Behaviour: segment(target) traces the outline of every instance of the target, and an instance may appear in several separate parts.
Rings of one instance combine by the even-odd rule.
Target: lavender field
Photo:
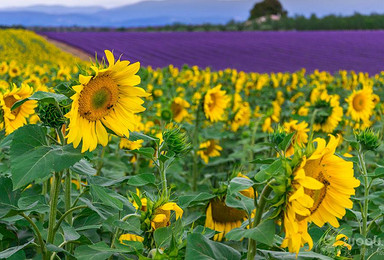
[[[248,72],[291,72],[304,68],[310,71],[316,69],[334,72],[341,69],[366,72],[374,74],[384,70],[384,31],[332,31],[298,32],[291,31],[289,32],[145,32],[47,32],[41,34],[48,37],[68,44],[83,50],[93,56],[97,52],[98,56],[103,56],[104,49],[113,49],[116,55],[123,54],[123,59],[127,59],[133,62],[140,60],[143,65],[150,65],[154,67],[162,67],[172,64],[179,67],[185,64],[216,69],[234,68]]]

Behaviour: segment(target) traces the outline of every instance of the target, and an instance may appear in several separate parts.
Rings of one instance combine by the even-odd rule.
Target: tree
[[[278,15],[285,16],[287,15],[287,11],[283,10],[282,4],[277,0],[263,0],[262,2],[258,3],[256,3],[250,12],[250,15],[249,20],[252,20],[260,17],[272,15]]]

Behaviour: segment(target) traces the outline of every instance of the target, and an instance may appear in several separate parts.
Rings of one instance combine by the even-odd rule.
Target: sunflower
[[[340,135],[336,139],[333,135],[329,135],[330,139],[327,145],[324,139],[318,138],[313,141],[317,143],[316,150],[308,159],[305,163],[300,166],[300,169],[304,170],[306,175],[315,179],[324,184],[324,187],[319,190],[313,191],[307,190],[304,192],[314,199],[314,204],[310,209],[311,213],[309,217],[310,221],[314,222],[317,226],[321,227],[327,222],[334,227],[340,227],[337,218],[341,219],[345,215],[346,211],[345,208],[351,209],[354,203],[350,200],[350,196],[355,194],[355,188],[359,186],[360,182],[354,176],[353,163],[344,160],[334,154],[339,142]]]
[[[246,126],[249,125],[250,122],[251,112],[250,106],[248,102],[245,102],[241,104],[239,109],[234,117],[233,121],[231,123],[231,130],[235,132],[242,126]]]
[[[144,240],[144,238],[140,236],[133,234],[132,234],[126,233],[128,234],[124,234],[120,235],[119,240],[120,243],[124,245],[128,245],[123,242],[125,241],[132,241],[143,242]]]
[[[368,121],[371,116],[373,112],[375,105],[374,101],[374,97],[372,93],[372,89],[368,87],[364,87],[363,89],[356,91],[355,89],[353,92],[346,100],[348,102],[348,106],[347,115],[351,116],[352,119],[356,121],[361,121],[359,120]]]
[[[326,94],[326,92],[323,92],[314,103],[313,107],[317,112],[315,116],[314,125],[314,130],[317,131],[321,130],[326,133],[330,133],[334,131],[334,130],[342,119],[343,111],[342,107],[340,107],[338,97]]]
[[[239,209],[228,207],[225,203],[225,198],[216,197],[211,200],[208,204],[206,212],[206,217],[205,226],[213,230],[220,232],[214,236],[214,240],[221,241],[227,233],[233,229],[241,226],[243,222],[247,219],[247,215],[245,211]],[[250,198],[254,198],[254,191],[252,187],[248,188],[239,192]],[[236,177],[248,178],[248,177],[239,173]]]
[[[19,76],[21,74],[21,70],[15,63],[11,63],[9,67],[8,74],[11,78]]]
[[[170,225],[170,217],[171,211],[174,211],[176,215],[176,220],[182,217],[183,213],[183,211],[176,203],[172,202],[168,202],[157,208],[154,211],[154,213],[151,221],[151,225],[154,230],[159,229],[157,228],[165,227]]]
[[[308,134],[309,130],[308,125],[309,124],[304,121],[300,123],[299,124],[297,120],[292,120],[289,122],[285,122],[283,126],[285,131],[288,133],[292,133],[293,132],[295,133],[292,139],[291,145],[290,146],[287,150],[286,155],[289,156],[293,155],[294,151],[294,145],[297,145],[301,147],[308,142]]]
[[[4,60],[0,65],[0,75],[3,75],[7,73],[8,71],[9,66],[8,65]]]
[[[221,90],[221,85],[219,85],[209,90],[208,90],[204,98],[204,111],[206,118],[210,120],[212,122],[216,122],[222,120],[223,120],[224,112],[226,108],[229,101],[229,99],[224,90]]]
[[[287,196],[288,200],[284,211],[283,218],[285,237],[282,243],[281,247],[288,247],[288,251],[298,254],[300,248],[307,244],[308,244],[310,250],[313,246],[313,242],[311,237],[308,233],[307,227],[308,225],[308,217],[311,213],[309,209],[313,206],[314,200],[304,192],[307,190],[320,190],[325,185],[311,177],[306,176],[304,171],[301,166],[306,163],[305,156],[299,168],[293,172],[293,177],[291,189]]]
[[[13,83],[13,89],[7,91],[3,94],[0,94],[0,103],[3,114],[5,131],[7,135],[11,133],[20,127],[27,123],[27,118],[35,113],[35,108],[37,105],[37,101],[33,100],[26,101],[20,106],[12,111],[11,110],[12,106],[18,101],[30,97],[33,93],[33,88],[32,88],[25,84],[21,84],[20,89]]]
[[[220,150],[221,152],[223,148],[219,145],[217,140],[208,140],[208,141],[201,143],[199,149],[200,147],[200,149],[197,153],[205,163],[208,163],[209,162],[209,158],[213,157],[217,157],[220,156]]]
[[[130,150],[134,150],[139,149],[141,148],[144,141],[145,140],[141,140],[131,141],[125,138],[121,138],[119,145],[119,148],[122,149],[126,148],[126,149]]]
[[[188,117],[189,114],[187,108],[191,107],[190,106],[190,104],[185,100],[180,97],[176,97],[173,101],[171,105],[171,109],[173,114],[173,119],[178,123],[182,122],[184,118]]]
[[[72,143],[76,149],[82,140],[82,152],[94,150],[98,144],[106,146],[108,142],[107,128],[119,136],[129,138],[129,132],[135,128],[136,121],[134,114],[146,110],[142,105],[144,101],[139,97],[146,97],[149,95],[141,88],[134,86],[140,83],[140,77],[136,74],[140,67],[139,62],[129,65],[129,61],[115,61],[113,54],[107,50],[105,52],[109,65],[106,69],[100,69],[94,66],[90,67],[95,71],[95,76],[87,76],[79,75],[80,84],[72,88],[77,92],[70,98],[73,100],[70,112],[66,115],[70,120],[67,137],[68,143]]]

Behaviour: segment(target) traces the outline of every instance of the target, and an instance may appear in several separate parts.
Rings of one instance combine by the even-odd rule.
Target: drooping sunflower
[[[355,89],[353,92],[346,100],[348,102],[348,106],[347,115],[351,116],[352,120],[358,121],[362,120],[364,121],[368,121],[372,114],[375,106],[372,90],[370,87],[364,87],[363,89],[356,91]]]
[[[245,211],[239,209],[228,207],[225,203],[225,197],[216,197],[211,200],[208,204],[206,212],[206,217],[205,226],[213,230],[220,232],[214,236],[214,240],[219,241],[223,239],[225,235],[233,229],[241,226],[243,222],[247,219],[247,215]],[[252,199],[254,196],[254,191],[252,187],[239,192]],[[248,178],[248,177],[240,173],[236,176],[244,178]]]
[[[182,217],[183,213],[183,211],[176,203],[172,202],[168,202],[157,208],[154,211],[154,212],[153,216],[151,220],[151,225],[154,230],[163,227],[169,226],[170,224],[170,219],[171,211],[174,211],[176,216],[176,220]]]
[[[228,96],[226,95],[226,91],[222,90],[221,89],[221,85],[219,85],[209,90],[208,90],[204,98],[204,111],[206,118],[210,120],[212,122],[216,122],[222,120],[223,120],[225,110],[228,104],[229,100]]]
[[[304,170],[306,175],[315,179],[324,184],[324,186],[320,190],[312,191],[306,191],[306,194],[313,198],[314,202],[313,206],[310,209],[311,213],[309,217],[310,221],[314,222],[317,226],[321,227],[327,222],[334,227],[340,227],[337,218],[341,219],[345,215],[346,211],[345,208],[351,209],[354,203],[350,200],[350,196],[355,194],[355,188],[359,186],[360,182],[354,176],[353,163],[346,161],[334,154],[337,146],[338,147],[340,135],[336,138],[332,135],[328,135],[331,137],[327,145],[324,139],[318,138],[313,141],[317,143],[316,150],[300,168]]]
[[[32,88],[25,84],[21,84],[19,89],[14,83],[12,90],[8,90],[3,94],[0,93],[0,104],[2,111],[4,120],[4,124],[6,135],[11,133],[20,127],[21,127],[27,123],[27,118],[35,113],[35,108],[37,105],[37,101],[33,100],[26,101],[20,106],[12,111],[11,110],[12,106],[18,101],[30,97],[33,93],[33,88]]]
[[[217,157],[220,156],[220,150],[221,152],[223,148],[219,145],[217,140],[208,140],[208,141],[201,143],[199,148],[200,148],[198,152],[197,150],[197,153],[205,163],[208,163],[209,162],[209,158],[213,157]]]
[[[171,109],[173,114],[173,118],[175,122],[179,123],[183,121],[183,119],[189,116],[189,114],[187,108],[191,107],[190,106],[190,104],[185,100],[180,97],[176,97],[173,101],[171,105]]]
[[[139,236],[134,234],[126,233],[128,234],[124,234],[120,235],[119,240],[120,243],[126,245],[127,245],[127,244],[123,242],[125,241],[132,241],[143,242],[144,240],[145,239],[141,236]]]
[[[95,71],[95,76],[87,76],[79,75],[80,84],[72,88],[77,92],[70,98],[73,100],[71,110],[66,116],[70,120],[67,137],[68,143],[72,143],[76,149],[82,140],[82,152],[95,150],[98,144],[106,146],[108,142],[108,136],[106,128],[112,130],[117,136],[129,138],[129,131],[134,131],[136,122],[134,114],[146,110],[142,105],[144,101],[140,98],[149,96],[142,88],[133,86],[140,84],[140,77],[136,75],[141,65],[137,62],[129,66],[129,61],[115,61],[113,54],[107,50],[105,52],[109,65],[106,69],[100,69],[94,66],[90,67]]]
[[[334,131],[334,130],[342,119],[343,114],[343,110],[339,103],[338,97],[334,95],[329,95],[324,91],[313,104],[313,107],[316,112],[314,124],[313,128],[316,132],[320,130],[326,133],[330,133]]]

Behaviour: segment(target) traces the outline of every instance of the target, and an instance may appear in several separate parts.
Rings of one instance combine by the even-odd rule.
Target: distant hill
[[[242,21],[248,18],[249,12],[255,1],[253,0],[238,0],[234,1],[226,0],[166,0],[162,1],[144,1],[138,3],[110,9],[94,6],[89,8],[85,7],[45,6],[33,6],[22,8],[14,8],[0,9],[0,25],[48,26],[107,26],[113,27],[160,26],[174,23],[197,24],[208,23],[223,24],[232,19]]]

